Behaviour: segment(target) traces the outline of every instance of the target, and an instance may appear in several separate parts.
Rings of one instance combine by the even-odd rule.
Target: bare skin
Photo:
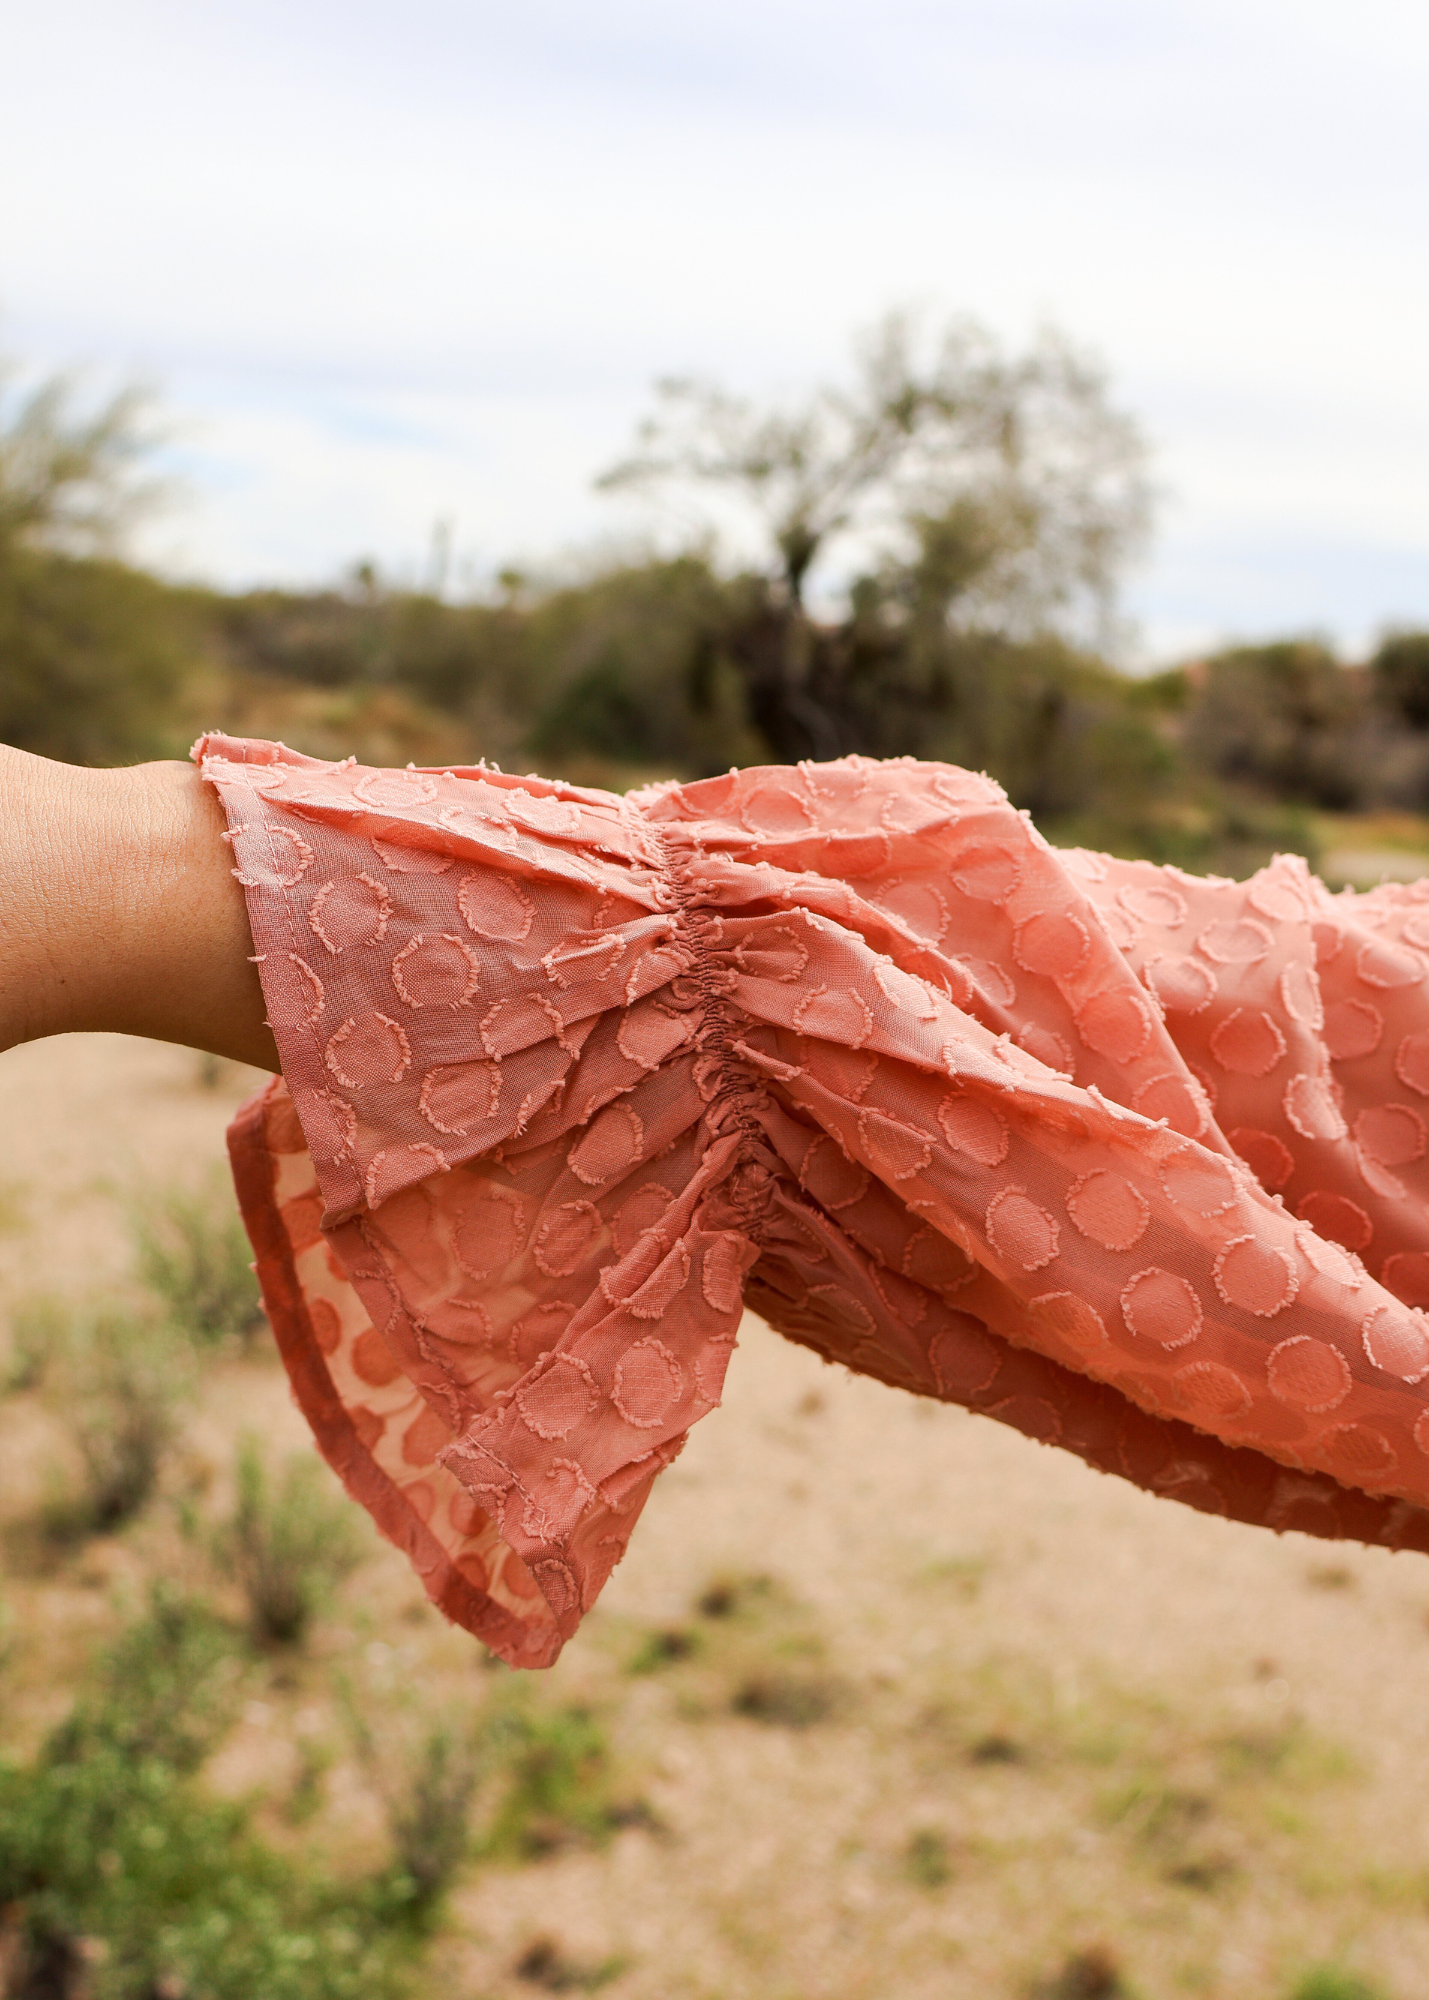
[[[170,1041],[275,1071],[281,1066],[264,1009],[242,889],[232,875],[223,811],[215,793],[189,764],[167,761],[114,770],[76,769],[0,745],[0,1048],[60,1033],[101,1030]]]

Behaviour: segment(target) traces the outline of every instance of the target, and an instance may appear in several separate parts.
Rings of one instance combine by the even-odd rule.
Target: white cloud
[[[623,438],[654,372],[699,366],[754,387],[797,383],[840,366],[852,328],[905,299],[975,311],[1018,339],[1045,313],[1105,353],[1120,391],[1156,437],[1168,507],[1156,566],[1135,591],[1153,651],[1195,634],[1329,622],[1356,638],[1385,614],[1429,620],[1429,531],[1424,505],[1429,297],[1419,272],[1429,17],[1414,0],[1007,0],[995,9],[960,0],[723,0],[608,0],[599,10],[572,0],[441,0],[195,4],[54,0],[9,22],[0,102],[0,335],[39,361],[79,355],[157,375],[194,432],[183,455],[196,499],[150,546],[223,578],[327,576],[359,553],[416,563],[438,514],[456,514],[459,541],[486,561],[595,533],[608,517],[587,482]]]

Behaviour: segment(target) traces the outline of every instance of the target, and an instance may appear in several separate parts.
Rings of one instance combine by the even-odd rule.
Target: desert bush
[[[744,1576],[720,1572],[709,1581],[696,1598],[695,1609],[700,1618],[716,1620],[731,1619],[752,1613],[772,1601],[776,1601],[780,1594],[773,1578],[763,1575]]]
[[[309,1453],[291,1457],[276,1481],[270,1473],[257,1440],[248,1436],[240,1445],[235,1466],[237,1491],[233,1514],[214,1537],[214,1551],[222,1567],[237,1578],[246,1596],[251,1633],[260,1644],[298,1645],[305,1637],[314,1616],[329,1602],[334,1591],[362,1557],[362,1540],[351,1506],[331,1491],[321,1465]]]
[[[697,1623],[670,1633],[650,1632],[633,1658],[629,1670],[649,1672],[659,1665],[679,1675],[681,1705],[690,1716],[731,1713],[768,1726],[802,1730],[836,1718],[847,1708],[851,1688],[826,1665],[827,1644],[811,1612],[776,1579],[765,1575],[718,1574],[696,1596],[693,1609]]]
[[[189,666],[190,622],[182,593],[119,562],[0,547],[0,740],[39,754],[75,763],[101,765],[182,753],[173,713]]]
[[[1361,803],[1371,783],[1372,767],[1366,755],[1365,731],[1373,722],[1363,677],[1350,674],[1328,648],[1315,640],[1302,640],[1231,649],[1204,662],[1197,671],[1195,692],[1187,710],[1184,743],[1191,760],[1216,777],[1248,785],[1276,798],[1328,810],[1348,810]]]
[[[686,1627],[672,1626],[653,1629],[644,1635],[626,1665],[626,1672],[636,1676],[649,1674],[690,1658],[699,1648],[702,1636],[696,1631]]]
[[[772,757],[915,754],[985,769],[1059,841],[1236,875],[1255,869],[1278,847],[1313,855],[1309,811],[1429,807],[1429,633],[1389,632],[1366,668],[1346,664],[1314,638],[1232,648],[1193,666],[1135,681],[1098,656],[1117,580],[1144,527],[1148,491],[1136,429],[1113,405],[1099,371],[1055,336],[1014,357],[967,324],[930,350],[910,325],[891,319],[866,343],[852,381],[783,409],[759,410],[704,384],[667,382],[631,456],[606,479],[720,501],[676,554],[626,546],[528,574],[504,571],[488,589],[452,602],[440,577],[398,587],[363,563],[338,588],[234,593],[170,585],[117,559],[149,433],[132,395],[86,416],[63,381],[0,400],[0,740],[88,763],[180,752],[198,724],[218,712],[237,733],[278,736],[317,756],[444,765],[483,756],[557,764],[578,780],[619,789],[657,775],[691,779]],[[200,1338],[251,1337],[259,1322],[245,1262],[195,1198],[179,1196],[144,1231],[143,1259]],[[860,562],[837,609],[810,610],[804,584],[833,545],[867,509]],[[722,560],[716,525],[732,496],[758,527],[765,560]]]
[[[538,1935],[526,1946],[511,1968],[515,1977],[529,1985],[548,1992],[562,1993],[597,1992],[625,1970],[626,1960],[617,1954],[595,1961],[581,1959],[566,1951],[558,1941],[547,1935]]]
[[[71,1427],[84,1470],[80,1493],[52,1503],[46,1515],[50,1531],[61,1536],[115,1530],[140,1512],[153,1495],[164,1459],[176,1434],[180,1406],[187,1391],[186,1358],[167,1327],[134,1311],[115,1309],[82,1317],[72,1323],[66,1341],[67,1355],[55,1397]]]
[[[1368,665],[1377,697],[1394,714],[1415,731],[1429,730],[1429,631],[1393,631],[1385,636]]]
[[[1126,2000],[1129,1990],[1116,1957],[1107,1946],[1094,1945],[1086,1949],[1072,1952],[1054,1974],[1034,1987],[1034,2000]]]
[[[408,1690],[384,1687],[379,1669],[376,1705],[361,1697],[345,1678],[339,1688],[357,1757],[384,1809],[392,1850],[392,1861],[376,1888],[393,1918],[423,1935],[435,1926],[456,1873],[473,1849],[472,1816],[479,1791],[515,1749],[518,1738],[503,1709],[499,1715],[449,1714],[431,1727],[422,1718]]]
[[[174,1322],[200,1345],[251,1343],[266,1323],[252,1263],[252,1252],[230,1192],[220,1178],[214,1177],[195,1193],[176,1187],[156,1196],[131,1218],[140,1275]]]
[[[155,439],[139,393],[123,391],[101,407],[83,407],[71,382],[58,377],[16,394],[0,367],[0,739],[44,755],[81,763],[103,763],[179,750],[165,724],[187,666],[186,594],[114,559],[126,523],[152,492],[134,474]]]
[[[1301,1976],[1290,1990],[1289,2000],[1384,2000],[1384,1988],[1341,1968],[1331,1965],[1321,1965],[1310,1969]]]
[[[232,1721],[242,1672],[231,1629],[202,1601],[162,1584],[153,1587],[146,1609],[101,1654],[72,1713],[51,1735],[47,1755],[69,1764],[103,1747],[134,1762],[156,1761],[185,1776],[196,1770]]]
[[[292,1855],[277,1856],[252,1834],[245,1808],[206,1798],[193,1772],[227,1725],[239,1679],[230,1636],[203,1606],[163,1594],[98,1664],[76,1709],[28,1763],[0,1756],[0,1907],[8,1915],[12,1989],[23,1994],[86,1994],[86,2000],[154,2000],[158,1995],[230,2000],[378,2000],[396,1991],[398,1947],[368,1883],[335,1884]]]
[[[926,1827],[915,1830],[909,1837],[904,1852],[904,1867],[907,1877],[918,1887],[931,1890],[944,1886],[951,1879],[952,1867],[947,1836],[940,1830]]]
[[[674,560],[615,564],[601,573],[550,588],[531,603],[522,623],[523,652],[540,703],[526,737],[533,755],[566,763],[583,758],[601,758],[617,769],[643,767],[697,778],[768,758],[767,742],[749,720],[744,694],[723,638],[739,622],[749,592],[746,581],[720,579],[703,553],[692,552]]]
[[[832,1717],[845,1691],[835,1677],[811,1669],[773,1666],[751,1672],[741,1679],[731,1698],[732,1712],[762,1723],[796,1729],[809,1728]]]
[[[59,1362],[65,1352],[70,1316],[62,1302],[53,1296],[40,1294],[18,1302],[10,1314],[8,1351],[0,1371],[0,1393],[21,1393],[40,1388],[52,1366]]]
[[[639,1816],[613,1799],[610,1751],[604,1731],[591,1711],[577,1704],[546,1708],[517,1702],[493,1714],[486,1733],[491,1755],[504,1772],[504,1787],[481,1843],[482,1853],[527,1861],[575,1844],[605,1842],[616,1828]]]
[[[487,1750],[472,1732],[439,1725],[424,1738],[413,1762],[387,1800],[387,1819],[394,1852],[393,1866],[386,1879],[387,1895],[420,1928],[430,1927],[470,1847],[471,1816],[475,1799],[488,1765]]]

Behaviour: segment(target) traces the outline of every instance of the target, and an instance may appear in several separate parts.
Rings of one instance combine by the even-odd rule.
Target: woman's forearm
[[[107,1030],[172,1041],[275,1070],[278,1052],[267,1025],[241,886],[233,878],[221,804],[191,766],[174,761],[101,771],[66,766],[0,746],[0,1047],[75,1030]]]

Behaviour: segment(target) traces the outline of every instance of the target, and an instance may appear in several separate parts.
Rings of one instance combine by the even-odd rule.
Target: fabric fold
[[[1247,1521],[1429,1550],[1429,1349],[1424,1100],[1429,1094],[1429,901],[1413,889],[1334,899],[1290,857],[1241,885],[1049,846],[985,777],[912,761],[773,768],[620,797],[484,769],[379,771],[211,735],[194,753],[223,800],[283,1073],[234,1123],[231,1152],[271,1319],[319,1445],[448,1613],[517,1665],[553,1660],[619,1558],[654,1479],[718,1400],[744,1303],[831,1361],[979,1410],[1154,1490]]]

